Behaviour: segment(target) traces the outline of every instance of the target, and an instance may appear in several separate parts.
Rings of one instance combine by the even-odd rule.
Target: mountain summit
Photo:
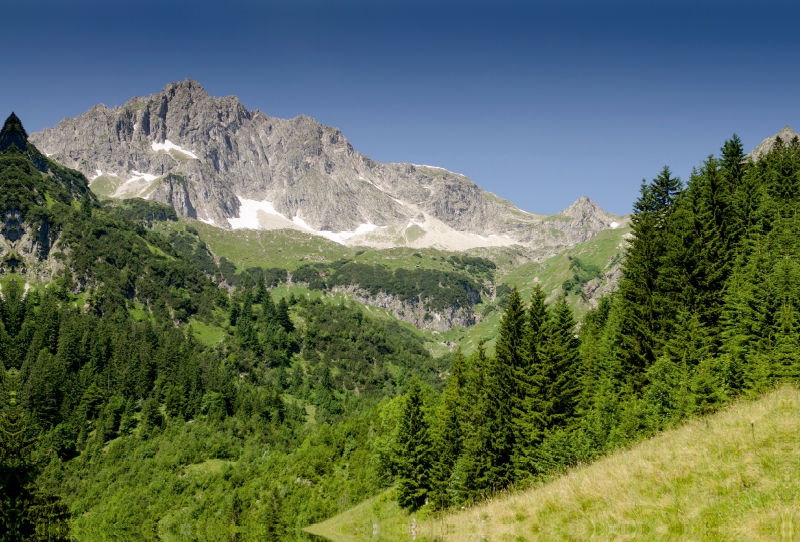
[[[171,205],[180,214],[224,228],[293,228],[322,235],[341,243],[381,246],[440,246],[444,248],[521,244],[534,248],[570,246],[587,239],[621,219],[593,205],[589,213],[549,217],[523,212],[511,203],[481,189],[467,177],[437,167],[404,163],[379,163],[354,150],[339,129],[325,126],[304,115],[288,120],[271,117],[257,110],[247,110],[236,97],[213,98],[194,80],[168,84],[162,91],[147,98],[133,98],[122,106],[111,109],[101,104],[73,119],[65,119],[56,126],[31,135],[31,140],[61,163],[81,171],[91,179],[93,192],[109,197],[145,197]]]
[[[800,137],[793,129],[788,126],[786,126],[774,135],[766,138],[752,151],[746,156],[756,161],[763,155],[772,150],[778,138],[780,138],[784,144],[789,144],[794,139]]]

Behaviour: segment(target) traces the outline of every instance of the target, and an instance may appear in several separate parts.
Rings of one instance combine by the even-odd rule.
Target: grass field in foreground
[[[444,516],[406,513],[397,506],[392,489],[322,523],[309,527],[307,531],[337,542],[367,540],[379,541],[410,540],[410,523],[416,516],[418,540],[514,542],[572,540],[719,540],[723,541],[800,540],[800,391],[787,385],[754,401],[741,401],[708,418],[694,419],[679,428],[667,431],[532,489],[500,495],[476,507]],[[373,536],[373,525],[377,525],[378,536]]]
[[[541,487],[500,497],[481,505],[424,525],[422,532],[454,541],[487,539],[491,541],[576,540],[800,540],[800,391],[787,385],[753,402],[742,401],[713,416],[695,420],[572,472]]]

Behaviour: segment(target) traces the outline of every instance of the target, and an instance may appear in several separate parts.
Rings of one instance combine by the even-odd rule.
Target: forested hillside
[[[432,401],[415,385],[403,403],[396,471],[400,504],[410,509],[459,505],[482,499],[503,488],[526,483],[593,458],[631,440],[652,435],[691,414],[707,414],[736,396],[757,393],[783,380],[796,381],[800,370],[800,267],[800,140],[780,141],[756,162],[746,157],[736,135],[722,147],[720,156],[708,156],[684,186],[666,167],[652,182],[643,182],[632,220],[633,234],[618,291],[600,302],[599,307],[586,315],[579,329],[562,297],[548,307],[540,288],[528,300],[511,291],[497,338],[496,355],[489,357],[481,350],[466,358],[456,353],[444,393]]]
[[[1,458],[5,474],[24,467],[25,490],[20,494],[16,475],[0,477],[3,507],[23,507],[34,531],[63,517],[60,501],[68,508],[77,531],[108,530],[121,534],[154,536],[189,523],[197,528],[248,529],[274,537],[290,528],[323,519],[393,483],[386,435],[393,431],[397,397],[415,376],[433,389],[441,388],[444,361],[431,358],[418,335],[396,323],[371,317],[358,305],[289,296],[274,299],[268,288],[286,279],[279,271],[258,268],[229,276],[234,288],[224,289],[226,276],[197,237],[190,232],[169,237],[147,227],[176,217],[172,210],[151,202],[132,200],[113,206],[97,204],[82,175],[59,168],[28,143],[21,123],[12,116],[2,130],[0,161],[3,267],[0,283],[0,358],[4,385]],[[191,323],[215,332],[221,340],[204,342]],[[54,502],[50,516],[35,507],[50,500]],[[28,439],[14,449],[14,434]]]

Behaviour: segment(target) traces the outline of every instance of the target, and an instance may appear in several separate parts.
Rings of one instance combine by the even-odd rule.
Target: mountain
[[[764,155],[770,152],[775,145],[777,138],[780,138],[784,144],[788,144],[795,138],[799,138],[798,134],[793,129],[788,126],[786,126],[774,135],[766,138],[754,149],[746,156],[753,159],[751,160],[756,161]]]
[[[31,135],[31,141],[56,160],[89,176],[93,192],[102,196],[118,198],[137,196],[169,204],[180,214],[227,229],[245,228],[262,229],[290,228],[316,233],[343,244],[383,247],[403,246],[457,249],[518,244],[534,248],[570,247],[622,222],[621,218],[605,212],[587,198],[582,198],[561,213],[550,217],[523,212],[511,203],[481,189],[467,177],[438,167],[401,163],[379,163],[356,151],[337,128],[327,127],[304,115],[288,120],[271,117],[258,110],[248,111],[236,97],[213,98],[195,80],[172,83],[148,98],[133,98],[121,107],[109,108],[102,104],[73,119],[65,119],[54,127]]]

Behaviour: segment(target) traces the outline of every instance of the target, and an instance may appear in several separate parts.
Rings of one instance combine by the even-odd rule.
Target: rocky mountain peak
[[[598,214],[598,212],[603,212],[598,205],[587,196],[583,196],[559,213],[561,215],[568,216],[574,218],[584,218]]]
[[[583,226],[593,225],[595,227],[605,228],[610,227],[615,228],[622,223],[622,219],[619,217],[606,212],[587,196],[583,196],[555,216],[568,218]]]
[[[379,246],[435,246],[457,250],[479,246],[506,246],[517,243],[535,247],[570,246],[596,234],[611,222],[610,216],[586,198],[569,207],[558,220],[522,212],[511,203],[483,190],[467,177],[437,167],[397,163],[378,163],[357,152],[337,128],[324,126],[306,115],[284,120],[246,109],[235,96],[216,98],[209,95],[197,81],[187,80],[168,84],[161,92],[147,97],[136,97],[113,109],[99,107],[30,136],[39,148],[67,166],[79,170],[91,179],[93,191],[104,197],[124,198],[135,196],[152,199],[172,206],[178,213],[222,228],[295,229],[324,236],[338,242]]]
[[[752,151],[746,156],[756,161],[761,157],[761,156],[770,152],[773,148],[778,138],[782,140],[783,144],[788,144],[795,138],[800,139],[800,135],[787,125],[776,134],[765,139]]]
[[[203,99],[210,98],[210,96],[199,82],[187,78],[183,81],[170,83],[165,86],[161,93],[167,97],[172,98],[179,94],[183,94],[189,97]]]

